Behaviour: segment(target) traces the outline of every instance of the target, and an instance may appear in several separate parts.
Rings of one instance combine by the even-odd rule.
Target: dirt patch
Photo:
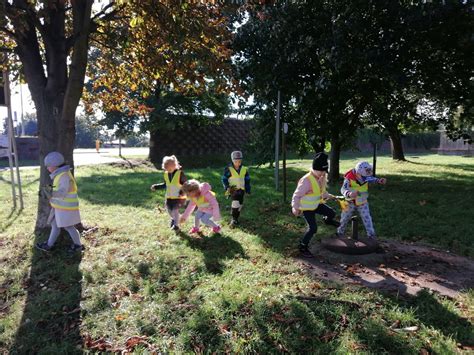
[[[428,289],[432,291],[451,298],[456,298],[460,292],[467,289],[474,288],[474,260],[452,254],[432,247],[395,241],[382,241],[380,252],[366,255],[351,255],[337,254],[324,249],[320,243],[314,246],[312,251],[315,255],[314,259],[299,259],[305,269],[315,278],[349,284],[356,284],[385,291],[392,292],[402,295],[416,295],[421,289]]]
[[[120,168],[124,169],[145,168],[154,168],[154,166],[149,160],[143,159],[123,159],[123,160],[115,162],[110,163],[111,166]]]

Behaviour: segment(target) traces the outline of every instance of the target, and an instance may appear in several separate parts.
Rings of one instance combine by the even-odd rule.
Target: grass
[[[398,353],[417,354],[424,351],[444,354],[461,352],[460,346],[474,346],[474,290],[466,290],[458,300],[451,300],[426,292],[407,299],[351,285],[344,286],[313,279],[292,256],[305,226],[302,220],[291,216],[289,208],[281,202],[281,193],[274,192],[271,168],[251,169],[253,192],[246,200],[241,229],[228,229],[229,202],[222,197],[219,180],[221,169],[186,169],[186,175],[210,182],[218,193],[225,225],[220,237],[191,238],[185,232],[177,236],[168,229],[169,220],[162,207],[163,193],[149,193],[149,186],[161,180],[162,174],[148,168],[124,169],[105,166],[76,168],[81,201],[81,211],[85,224],[99,226],[98,232],[85,237],[86,251],[82,257],[68,258],[64,250],[69,243],[68,237],[61,237],[54,253],[44,254],[32,248],[35,242],[47,237],[33,235],[38,178],[38,170],[22,170],[26,209],[20,213],[10,211],[11,197],[7,173],[0,173],[0,200],[4,201],[0,214],[0,352],[45,354],[128,350],[141,355],[152,349],[167,353],[222,353],[226,352],[259,353]],[[427,155],[402,163],[393,162],[386,156],[378,160],[378,175],[388,177],[388,186],[371,188],[371,208],[377,231],[381,237],[430,243],[470,257],[474,256],[472,207],[469,197],[473,195],[474,160],[468,158]],[[298,179],[310,165],[309,161],[292,160],[288,162],[289,187],[291,193]],[[352,156],[341,162],[343,171],[350,168],[359,157]],[[334,233],[328,227],[321,225],[317,237]],[[417,326],[417,332],[397,332],[392,329]]]
[[[36,160],[19,160],[19,166],[22,167],[35,166],[39,165],[39,162]],[[0,168],[9,168],[9,160],[5,158],[1,158],[3,159],[0,159]]]

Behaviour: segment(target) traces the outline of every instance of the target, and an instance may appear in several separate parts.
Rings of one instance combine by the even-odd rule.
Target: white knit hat
[[[44,163],[46,167],[57,167],[63,164],[65,160],[64,161],[64,157],[61,153],[54,151],[49,153],[48,153],[46,157],[44,159]]]
[[[373,174],[373,170],[372,165],[365,161],[361,161],[356,164],[355,169],[356,173],[361,175],[365,177],[370,176]]]

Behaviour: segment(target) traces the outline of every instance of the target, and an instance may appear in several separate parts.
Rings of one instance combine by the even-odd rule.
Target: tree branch
[[[4,47],[0,47],[0,52],[7,53],[14,53],[14,50],[11,48]]]
[[[102,16],[107,14],[106,12],[107,10],[115,5],[115,1],[111,1],[110,3],[106,5],[103,9],[94,16],[92,17],[92,21],[93,21],[101,17]],[[115,10],[111,11],[114,12]]]

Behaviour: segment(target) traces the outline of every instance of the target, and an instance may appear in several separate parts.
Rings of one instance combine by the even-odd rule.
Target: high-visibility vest
[[[367,203],[369,194],[368,191],[368,182],[363,183],[362,185],[358,184],[355,180],[350,180],[350,188],[351,192],[357,191],[358,193],[356,199],[354,199],[356,206],[362,205],[366,203]]]
[[[70,171],[66,171],[61,173],[54,177],[53,184],[53,192],[57,191],[61,177],[67,173],[70,180],[70,185],[69,190],[65,198],[61,198],[53,197],[50,202],[51,206],[56,209],[65,210],[79,210],[79,202],[77,192],[77,185],[75,179]]]
[[[168,172],[165,171],[164,175],[164,179],[166,184],[166,198],[169,199],[186,199],[186,197],[182,195],[180,195],[181,188],[182,186],[180,182],[181,170],[177,170],[170,182]]]
[[[197,205],[198,209],[207,208],[211,205],[210,204],[208,200],[203,196],[205,195],[201,195],[197,198],[191,198],[192,201]],[[211,191],[210,192],[214,197],[215,195],[215,193]]]
[[[228,168],[231,174],[231,175],[229,179],[229,186],[232,186],[236,188],[236,189],[240,189],[244,190],[245,188],[245,176],[247,172],[247,167],[243,166],[241,166],[240,173],[237,172],[235,168],[232,166]]]
[[[304,211],[309,210],[315,210],[321,202],[321,191],[318,183],[316,179],[313,174],[307,173],[302,179],[309,179],[311,186],[311,191],[302,197],[300,201],[300,210]]]

